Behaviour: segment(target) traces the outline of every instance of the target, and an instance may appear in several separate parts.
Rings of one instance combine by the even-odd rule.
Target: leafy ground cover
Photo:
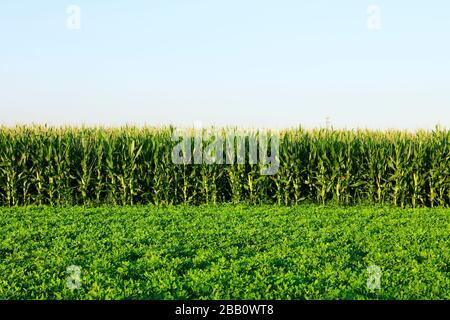
[[[386,207],[333,207],[307,206],[288,207],[268,206],[195,206],[160,207],[146,206],[89,208],[79,207],[60,208],[42,207],[0,208],[0,299],[450,299],[450,209],[402,209]],[[368,273],[367,268],[375,265],[381,269],[380,290],[367,288]],[[67,282],[76,283],[67,271],[69,266],[80,267],[79,289],[70,289]]]

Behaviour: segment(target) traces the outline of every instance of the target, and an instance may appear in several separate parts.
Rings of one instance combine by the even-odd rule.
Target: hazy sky
[[[431,127],[438,123],[450,127],[450,2],[446,0],[413,1],[397,0],[277,0],[148,0],[94,1],[90,0],[56,1],[15,0],[1,2],[0,9],[0,123],[98,124],[115,125],[127,123],[146,124],[191,124],[195,121],[220,125],[233,124],[251,126],[322,126],[327,116],[335,126],[348,127],[406,128]],[[81,30],[70,30],[66,20],[76,16],[65,11],[69,5],[77,5],[81,10]],[[381,30],[369,29],[367,8],[376,4],[381,10],[380,20],[373,14],[370,21],[380,21]]]

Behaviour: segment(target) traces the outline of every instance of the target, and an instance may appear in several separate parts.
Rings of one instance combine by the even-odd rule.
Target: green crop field
[[[217,128],[216,136],[222,137],[221,148],[225,148],[231,133],[245,137],[245,149],[249,147],[251,139],[264,133],[278,138],[279,144],[278,153],[279,167],[275,175],[260,175],[261,163],[251,163],[248,153],[243,164],[174,164],[171,157],[173,149],[180,141],[172,139],[174,128],[129,127],[117,128],[66,128],[24,127],[0,127],[0,206],[39,205],[47,204],[52,206],[113,204],[120,205],[152,204],[156,205],[238,203],[292,205],[308,202],[323,204],[330,203],[346,205],[355,204],[385,204],[403,207],[450,207],[450,131],[443,130],[408,132],[399,131],[335,130],[314,130],[294,129],[272,132]],[[206,149],[215,136],[198,144],[192,141],[192,149]],[[237,141],[231,148],[235,156],[239,153]]]
[[[186,130],[183,137],[172,128],[130,127],[112,128],[18,126],[0,128],[0,299],[450,299],[450,131],[437,128],[433,131],[386,131],[318,129],[246,130],[233,128]],[[277,169],[269,175],[262,173],[268,165],[260,159],[270,159]],[[253,154],[251,146],[260,146]]]
[[[268,205],[206,205],[200,206],[126,206],[87,208],[79,206],[65,208],[39,207],[0,208],[0,299],[450,299],[450,209],[438,208],[408,209],[360,206],[348,207],[307,205],[287,207]],[[372,265],[381,269],[379,290],[367,288],[368,269]],[[68,266],[79,266],[79,289],[69,289],[67,283],[70,279]]]

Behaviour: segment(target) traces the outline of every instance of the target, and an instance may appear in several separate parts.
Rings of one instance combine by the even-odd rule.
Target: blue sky
[[[324,125],[327,116],[336,127],[415,128],[432,128],[436,123],[450,127],[450,2],[442,0],[419,1],[309,0],[263,0],[191,1],[187,0],[55,1],[16,0],[0,4],[0,123],[98,124],[117,125],[128,123],[191,125],[195,120],[206,124],[280,127],[302,125],[310,127]],[[81,8],[81,30],[68,30],[66,8],[73,4]],[[381,10],[381,31],[367,29],[367,7],[377,5]]]

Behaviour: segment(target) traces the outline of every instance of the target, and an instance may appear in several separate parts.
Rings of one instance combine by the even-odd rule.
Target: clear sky
[[[119,125],[127,123],[191,125],[196,120],[205,124],[257,126],[324,126],[326,116],[336,127],[415,128],[431,128],[437,123],[450,127],[450,2],[446,0],[341,0],[162,0],[54,1],[17,0],[1,2],[0,10],[0,124],[26,123]],[[67,28],[68,5],[77,5],[81,9],[80,30]],[[380,31],[367,28],[369,5],[377,5],[380,10]]]

